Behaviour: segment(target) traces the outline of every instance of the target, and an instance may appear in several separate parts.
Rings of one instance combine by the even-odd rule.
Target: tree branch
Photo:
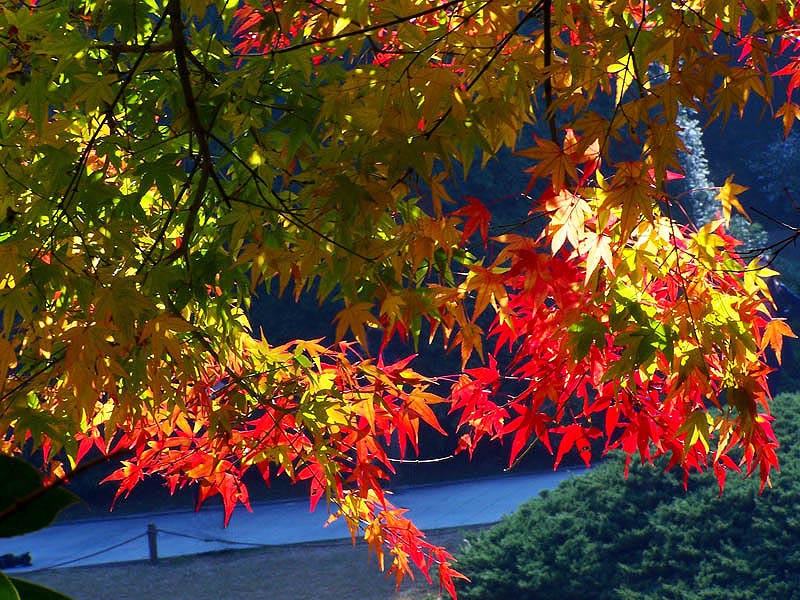
[[[552,63],[552,39],[551,22],[552,0],[544,0],[543,9],[544,59],[544,67],[549,70]],[[558,143],[555,115],[553,111],[553,100],[552,73],[548,72],[544,84],[546,112],[551,138],[554,143]]]
[[[230,209],[230,204],[226,192],[214,170],[214,162],[210,150],[208,132],[202,122],[191,82],[191,76],[188,65],[189,50],[186,41],[180,0],[169,0],[166,11],[169,16],[177,71],[182,90],[191,128],[197,138],[202,171],[212,179],[217,187],[224,202]]]
[[[97,48],[108,51],[115,55],[128,53],[147,54],[154,54],[170,52],[176,48],[172,40],[157,44],[131,44],[123,43],[101,44],[97,46]]]

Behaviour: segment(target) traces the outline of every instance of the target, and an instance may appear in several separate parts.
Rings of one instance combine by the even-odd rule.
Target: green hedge
[[[759,496],[757,479],[745,479],[731,472],[722,497],[712,475],[691,476],[687,492],[678,472],[663,473],[663,463],[654,467],[633,465],[628,479],[623,479],[623,460],[616,456],[586,475],[573,477],[539,499],[530,501],[495,527],[468,540],[468,545],[459,558],[458,566],[473,582],[460,587],[459,597],[468,600],[546,599],[567,600],[616,599],[633,600],[698,599],[707,600],[800,599],[800,460],[800,395],[780,395],[774,402],[775,428],[781,441],[782,473],[772,476],[773,487]]]

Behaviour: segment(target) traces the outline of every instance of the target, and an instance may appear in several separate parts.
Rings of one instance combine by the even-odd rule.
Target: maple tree
[[[30,441],[42,451],[51,481],[65,477],[92,449],[124,459],[112,479],[124,496],[146,475],[162,475],[171,489],[199,485],[199,501],[221,493],[227,520],[236,504],[249,505],[242,475],[255,467],[267,481],[278,474],[309,483],[312,507],[323,498],[356,536],[362,533],[383,564],[387,553],[398,582],[415,566],[454,594],[451,556],[424,537],[382,491],[393,470],[387,449],[394,442],[403,456],[418,445],[420,426],[441,430],[433,405],[441,404],[459,417],[458,450],[472,452],[481,438],[508,439],[512,464],[537,440],[556,454],[556,465],[573,449],[589,464],[595,438],[645,460],[662,454],[683,471],[712,469],[722,487],[728,469],[758,472],[763,488],[777,462],[769,408],[767,348],[779,353],[788,325],[770,317],[772,305],[765,279],[775,273],[741,257],[725,227],[743,189],[730,177],[718,191],[720,219],[695,227],[668,185],[679,173],[679,107],[695,108],[711,120],[740,115],[751,98],[773,103],[788,133],[800,111],[793,95],[800,77],[798,6],[792,1],[541,0],[535,3],[461,0],[299,1],[118,0],[90,2],[55,1],[0,4],[0,293],[0,452],[13,454]],[[507,147],[529,160],[530,185],[515,198],[545,223],[540,233],[509,232],[493,236],[485,198],[452,199],[448,180]],[[340,302],[335,341],[298,340],[276,347],[267,332],[251,332],[246,314],[252,296],[258,289]],[[415,371],[411,356],[390,362],[366,343],[370,329],[384,338],[440,345],[461,354],[464,372],[443,380]]]

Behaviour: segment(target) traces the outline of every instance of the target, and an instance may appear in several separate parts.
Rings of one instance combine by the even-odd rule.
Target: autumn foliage
[[[443,431],[432,406],[441,404],[458,418],[457,450],[471,452],[483,438],[507,441],[511,465],[536,441],[555,453],[555,465],[573,450],[589,465],[594,439],[646,461],[663,454],[682,471],[712,469],[722,489],[728,470],[757,473],[763,488],[777,464],[769,407],[767,351],[779,354],[789,327],[775,318],[765,278],[774,275],[755,257],[742,257],[725,227],[745,190],[730,177],[718,191],[719,220],[693,224],[669,184],[680,175],[678,108],[687,105],[711,120],[737,117],[753,99],[772,106],[788,133],[800,112],[793,96],[800,77],[798,6],[791,1],[614,2],[543,0],[535,3],[395,0],[227,2],[205,0],[53,2],[0,6],[0,267],[0,450],[11,455],[30,441],[42,450],[51,478],[65,477],[92,448],[124,459],[112,479],[123,496],[148,474],[162,475],[170,489],[197,484],[200,501],[221,493],[227,517],[249,498],[241,477],[251,469],[309,484],[312,508],[321,500],[402,579],[416,567],[452,594],[455,571],[445,550],[432,546],[383,492],[393,470],[387,449],[394,444],[403,457],[416,450],[421,426]],[[541,227],[496,233],[486,198],[452,198],[451,178],[488,160],[505,147],[529,161],[530,184],[507,202],[523,204]],[[270,343],[270,331],[251,332],[246,315],[252,294],[287,290],[341,303],[334,340],[298,340],[280,347]],[[440,380],[415,371],[413,356],[389,361],[381,352],[390,341],[438,345],[461,356],[463,372]],[[367,344],[372,330],[380,332],[384,344]]]

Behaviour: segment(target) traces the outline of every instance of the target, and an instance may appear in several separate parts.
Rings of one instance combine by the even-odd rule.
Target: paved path
[[[277,545],[348,538],[350,534],[341,520],[324,527],[327,516],[322,501],[316,512],[310,514],[308,499],[253,504],[253,513],[237,507],[228,528],[224,528],[221,506],[198,511],[156,513],[59,524],[27,535],[0,540],[0,554],[31,552],[33,567],[11,570],[17,572],[64,566],[78,566],[148,559],[147,527],[150,522],[158,528],[158,555],[164,557],[186,555],[252,545]],[[572,475],[567,469],[552,473],[526,474],[403,488],[393,494],[391,500],[397,506],[410,509],[409,515],[418,527],[424,530],[497,522],[504,514],[510,514],[522,503],[544,490],[556,487],[560,481]]]

